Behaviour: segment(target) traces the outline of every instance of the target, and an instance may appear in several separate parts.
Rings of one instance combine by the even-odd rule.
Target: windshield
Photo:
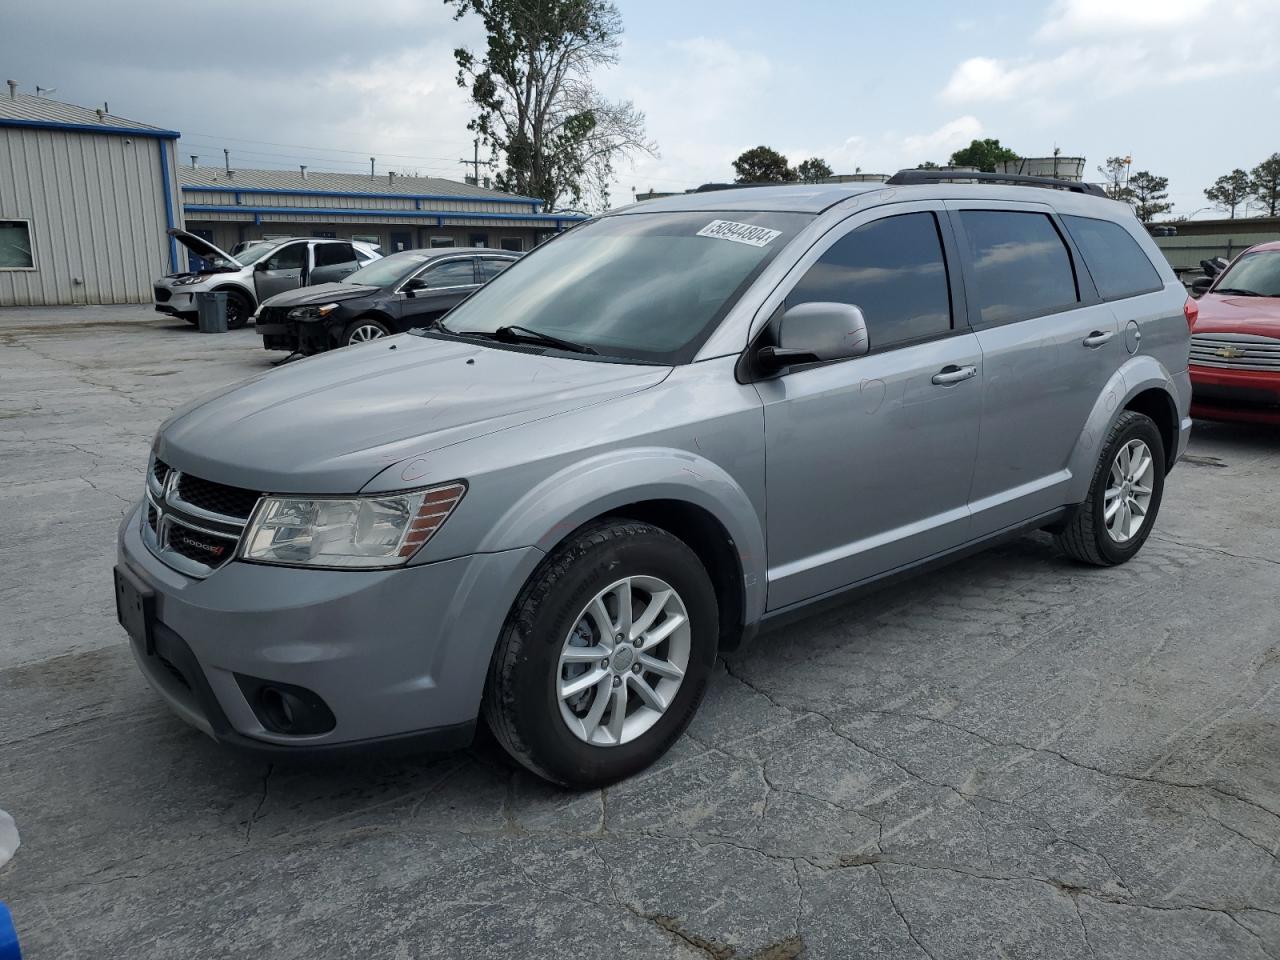
[[[449,333],[491,333],[512,325],[588,347],[604,356],[650,363],[676,364],[689,362],[748,284],[811,217],[803,214],[738,212],[622,214],[584,223],[543,245],[496,277],[448,314],[444,328]]]
[[[234,255],[236,259],[241,265],[247,266],[254,263],[281,245],[283,241],[278,242],[265,242],[257,243]]]
[[[1269,297],[1280,297],[1280,251],[1271,250],[1244,255],[1226,272],[1215,286],[1213,292],[1224,295],[1238,294]]]
[[[405,251],[377,260],[347,276],[342,282],[355,285],[382,287],[395,285],[418,270],[430,259],[427,255],[411,251]]]

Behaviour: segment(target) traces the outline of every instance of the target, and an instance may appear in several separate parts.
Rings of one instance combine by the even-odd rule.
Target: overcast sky
[[[1023,155],[1085,155],[1091,175],[1107,155],[1132,154],[1134,167],[1168,176],[1176,214],[1191,214],[1207,205],[1202,189],[1235,166],[1249,168],[1280,148],[1280,0],[1058,0],[1020,4],[886,3],[812,2],[781,4],[774,0],[617,0],[627,28],[620,65],[596,78],[606,94],[632,99],[646,114],[661,155],[620,169],[613,202],[629,201],[632,189],[674,190],[732,178],[731,160],[748,147],[768,143],[795,160],[821,155],[838,172],[891,171],[927,160],[939,162],[975,137],[994,136]],[[460,156],[470,155],[469,102],[456,85],[452,49],[481,40],[474,22],[455,22],[440,0],[366,0],[362,3],[289,0],[225,0],[198,8],[143,0],[6,4],[0,44],[0,65],[30,93],[36,85],[56,88],[55,98],[91,106],[107,101],[113,113],[183,131],[181,154],[219,165],[228,146],[235,165],[366,171],[370,155],[379,157],[378,167],[461,178]]]

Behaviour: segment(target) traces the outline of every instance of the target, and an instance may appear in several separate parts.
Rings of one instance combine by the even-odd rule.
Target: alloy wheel
[[[687,610],[678,593],[667,583],[652,576],[634,576],[621,579],[597,593],[578,616],[562,646],[556,677],[556,690],[562,719],[577,738],[596,746],[615,746],[633,741],[654,725],[675,699],[689,665],[692,636]]]
[[[382,338],[386,335],[384,330],[379,326],[371,324],[364,324],[358,326],[351,331],[348,340],[349,344],[364,342]]]
[[[1146,521],[1153,493],[1152,478],[1154,459],[1147,444],[1142,439],[1131,439],[1119,449],[1111,466],[1107,487],[1104,492],[1104,521],[1109,535],[1116,543],[1126,543],[1138,533]]]

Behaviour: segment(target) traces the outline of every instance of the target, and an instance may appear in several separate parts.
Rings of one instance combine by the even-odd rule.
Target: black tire
[[[236,291],[227,291],[227,297],[226,308],[228,329],[240,329],[244,327],[252,316],[254,309],[253,305],[247,296]]]
[[[543,778],[565,786],[585,788],[609,784],[639,772],[664,754],[686,729],[704,695],[717,654],[718,620],[716,597],[710,578],[696,554],[681,539],[650,525],[618,518],[584,527],[551,553],[531,576],[514,603],[491,661],[482,712],[496,739],[516,761]],[[561,715],[557,692],[560,652],[580,613],[596,594],[624,576],[657,576],[676,590],[688,614],[691,636],[688,667],[672,702],[652,726],[629,742],[608,746],[591,745],[571,732]]]
[[[1066,555],[1079,562],[1102,566],[1116,565],[1128,561],[1139,551],[1152,530],[1159,511],[1164,487],[1166,458],[1162,437],[1155,423],[1146,415],[1132,411],[1123,411],[1113,424],[1106,438],[1092,478],[1087,498],[1078,508],[1063,530],[1055,536],[1056,542]],[[1125,543],[1118,542],[1108,531],[1104,519],[1104,497],[1113,462],[1122,447],[1135,439],[1142,440],[1150,450],[1154,461],[1150,472],[1152,492],[1144,521],[1138,531]]]
[[[385,322],[369,317],[363,317],[352,321],[344,330],[342,334],[341,345],[345,347],[353,344],[391,335],[391,331]],[[353,339],[361,329],[375,329],[379,331],[378,337],[365,336],[360,339]]]

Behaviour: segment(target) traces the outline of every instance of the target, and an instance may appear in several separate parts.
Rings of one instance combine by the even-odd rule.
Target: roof
[[[621,208],[614,212],[743,211],[818,213],[833,205],[856,195],[885,188],[879,183],[839,183],[835,184],[794,184],[748,187],[683,194],[644,200],[637,204]]]
[[[465,255],[484,255],[517,258],[521,255],[516,251],[510,251],[489,247],[445,247],[441,248],[416,248],[385,254],[386,258],[411,255],[427,260],[450,256]]]
[[[229,177],[223,168],[207,167],[179,167],[178,180],[184,189],[210,188],[220,190],[240,190],[279,193],[334,193],[362,195],[421,197],[452,197],[476,199],[517,200],[539,204],[538,198],[521,197],[501,191],[437,177],[396,176],[330,172],[309,170],[304,180],[300,170],[278,170],[233,168],[234,175]]]
[[[70,128],[85,132],[124,133],[153,136],[171,139],[180,136],[177,132],[106,113],[99,115],[98,110],[19,92],[14,98],[0,92],[0,126],[13,126],[43,128]]]
[[[788,212],[818,214],[843,201],[865,194],[880,193],[883,198],[907,199],[967,199],[1033,201],[1044,203],[1066,212],[1098,209],[1099,205],[1122,206],[1103,197],[1066,191],[1032,183],[1025,184],[954,182],[949,180],[935,183],[911,183],[897,184],[876,182],[772,185],[705,191],[643,201],[615,210],[610,213],[636,213],[694,211]]]

